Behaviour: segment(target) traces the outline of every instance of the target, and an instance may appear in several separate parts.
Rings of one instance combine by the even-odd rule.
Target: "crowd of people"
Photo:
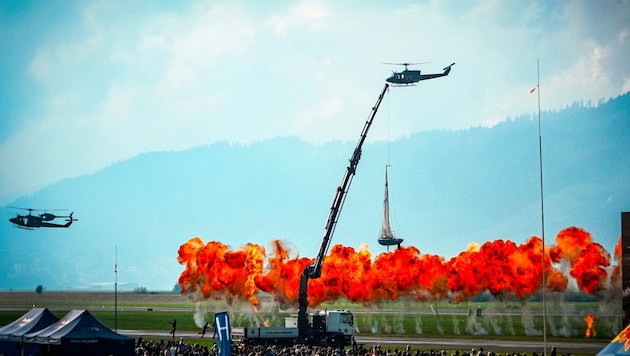
[[[141,337],[136,340],[135,349],[135,356],[208,356],[213,355],[212,351],[208,349],[208,347],[198,344],[185,342],[183,338],[176,340],[161,341],[146,340]]]
[[[369,347],[358,345],[352,348],[337,348],[321,346],[294,345],[290,346],[263,346],[259,345],[248,347],[244,345],[234,345],[232,349],[232,356],[542,356],[544,352],[534,352],[530,354],[522,352],[501,352],[485,351],[483,347],[469,350],[428,350],[412,349],[409,344],[403,349],[382,349],[380,345],[376,345]],[[145,340],[138,338],[136,344],[135,352],[136,356],[220,356],[218,345],[215,342],[211,348],[194,343],[187,343],[182,337],[178,340],[156,341]],[[553,356],[558,356],[554,347],[546,355]],[[571,356],[569,354],[562,355]]]

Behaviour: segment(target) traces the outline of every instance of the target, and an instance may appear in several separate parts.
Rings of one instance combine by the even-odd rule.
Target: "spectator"
[[[176,319],[174,318],[172,322],[169,322],[172,328],[170,332],[171,335],[172,333],[172,339],[176,338],[175,337],[176,327]]]

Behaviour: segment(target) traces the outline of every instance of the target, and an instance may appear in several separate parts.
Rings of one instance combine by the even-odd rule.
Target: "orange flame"
[[[341,299],[367,304],[374,304],[406,296],[421,301],[435,301],[447,299],[453,302],[467,301],[486,290],[500,300],[507,298],[527,299],[541,290],[543,267],[546,278],[545,288],[552,292],[565,292],[569,278],[573,278],[584,292],[594,294],[604,289],[610,272],[613,277],[619,267],[610,268],[610,256],[600,244],[592,242],[589,233],[577,227],[570,227],[558,233],[555,246],[546,247],[544,260],[542,239],[534,236],[520,246],[509,240],[488,241],[481,245],[471,244],[467,250],[448,260],[436,255],[421,254],[418,248],[410,246],[374,256],[365,248],[359,250],[338,244],[333,246],[324,261],[321,278],[309,280],[309,304],[315,307],[323,302]],[[180,246],[178,260],[185,268],[178,279],[182,292],[206,299],[243,299],[255,306],[259,304],[257,292],[268,292],[282,305],[296,305],[298,298],[300,276],[305,268],[315,261],[309,258],[291,257],[288,249],[278,240],[273,241],[271,254],[267,257],[265,248],[251,243],[236,250],[216,241],[205,244],[198,236]],[[570,276],[566,276],[552,264],[565,259],[571,266]]]
[[[586,338],[593,337],[595,337],[597,333],[594,327],[595,317],[590,313],[585,316],[584,321],[586,322],[587,326],[585,333]]]

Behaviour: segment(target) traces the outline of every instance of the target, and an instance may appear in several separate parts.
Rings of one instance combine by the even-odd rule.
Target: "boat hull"
[[[403,241],[405,239],[397,238],[379,238],[378,241],[379,244],[383,246],[387,246],[400,245]]]

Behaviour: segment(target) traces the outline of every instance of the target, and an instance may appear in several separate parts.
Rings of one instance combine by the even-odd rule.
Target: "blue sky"
[[[394,139],[425,130],[491,126],[507,118],[537,111],[536,97],[528,92],[537,82],[536,61],[540,58],[541,104],[542,110],[560,109],[576,100],[593,101],[616,96],[630,90],[630,1],[387,1],[288,1],[284,2],[234,1],[171,2],[167,1],[51,1],[0,1],[0,203],[5,203],[62,179],[86,174],[147,151],[179,150],[220,141],[247,143],[278,136],[297,136],[309,141],[355,140],[364,121],[393,67],[382,62],[430,62],[420,67],[425,72],[438,72],[452,62],[457,62],[450,76],[409,88],[393,88],[382,107],[387,118],[372,129],[370,140]]]

